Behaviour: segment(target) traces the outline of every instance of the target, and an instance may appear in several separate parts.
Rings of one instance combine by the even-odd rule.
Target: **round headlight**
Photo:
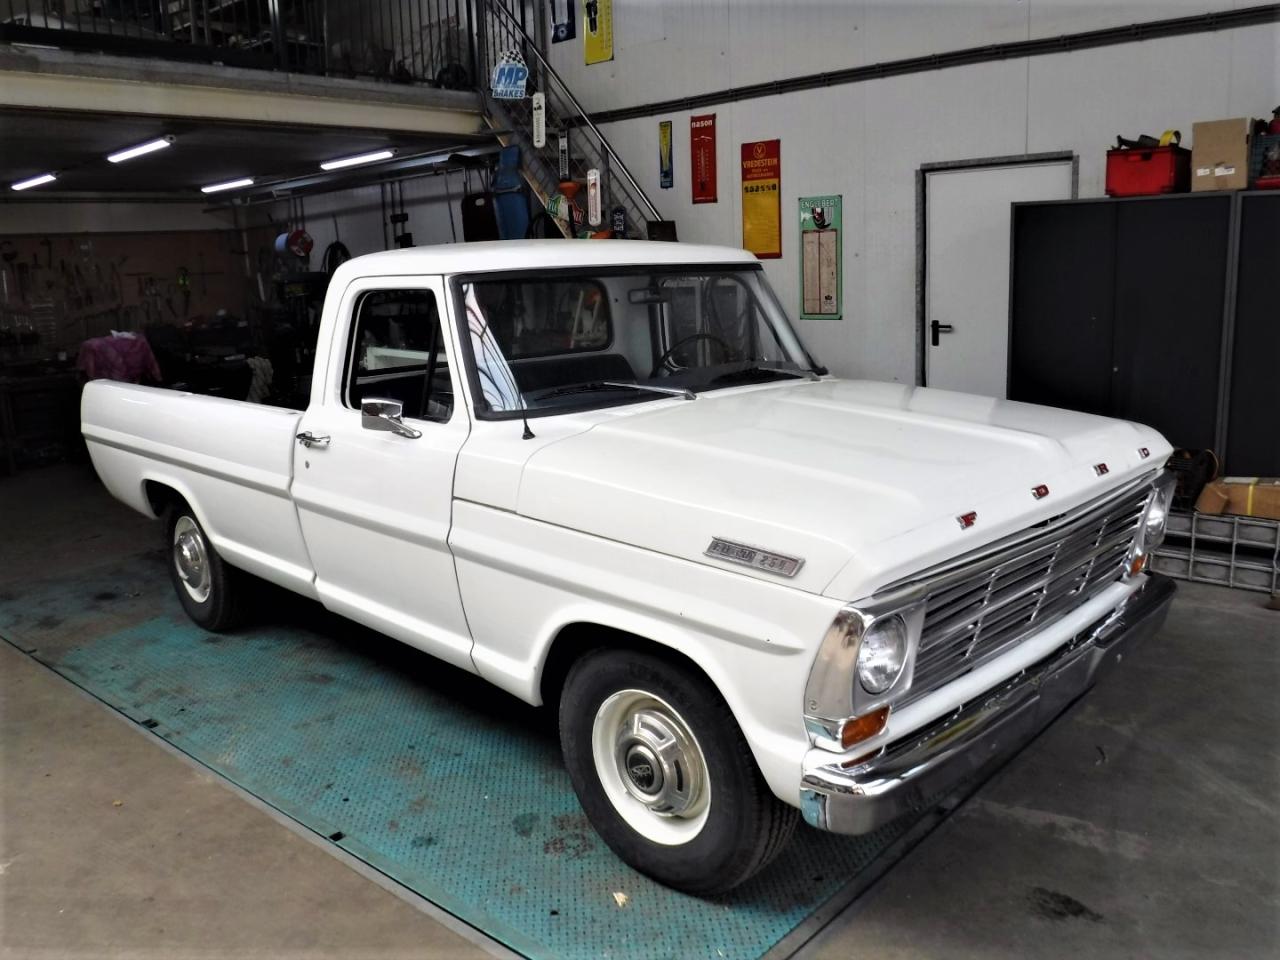
[[[1165,535],[1172,490],[1157,488],[1147,509],[1143,524],[1143,547],[1147,552],[1160,545]]]
[[[869,694],[880,694],[892,687],[901,675],[905,663],[907,648],[907,630],[903,619],[897,614],[874,622],[862,637],[858,653],[856,666],[859,682]]]

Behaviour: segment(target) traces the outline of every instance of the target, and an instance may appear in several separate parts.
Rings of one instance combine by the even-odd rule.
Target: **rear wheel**
[[[619,650],[591,652],[576,664],[567,677],[560,705],[560,732],[565,761],[586,814],[603,839],[627,863],[664,884],[701,896],[725,891],[748,879],[777,855],[794,829],[797,814],[770,793],[730,710],[713,686],[697,673],[650,654]]]
[[[243,608],[243,574],[227,566],[211,544],[198,520],[187,504],[179,502],[168,513],[166,526],[170,573],[178,598],[191,619],[205,629],[216,632],[230,629],[240,622]]]

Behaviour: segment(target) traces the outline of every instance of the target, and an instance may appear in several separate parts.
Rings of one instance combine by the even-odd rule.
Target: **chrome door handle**
[[[296,440],[301,443],[304,447],[309,449],[314,445],[327,446],[332,438],[328,435],[317,435],[309,431],[305,431],[296,434]]]

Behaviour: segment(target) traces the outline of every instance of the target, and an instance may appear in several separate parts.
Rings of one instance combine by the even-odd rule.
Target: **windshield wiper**
[[[711,379],[710,383],[722,383],[738,381],[759,380],[760,374],[779,375],[791,378],[801,378],[813,381],[820,379],[819,375],[814,371],[801,369],[789,369],[767,366],[754,365],[737,370],[723,373]]]
[[[698,395],[688,388],[671,388],[637,383],[614,381],[603,381],[604,386],[626,388],[672,396],[677,396],[687,400],[696,400]]]
[[[677,396],[687,400],[694,400],[698,398],[693,391],[687,388],[672,388],[635,383],[616,381],[593,381],[593,382],[564,386],[553,390],[543,395],[539,399],[610,389],[629,389],[669,396]]]

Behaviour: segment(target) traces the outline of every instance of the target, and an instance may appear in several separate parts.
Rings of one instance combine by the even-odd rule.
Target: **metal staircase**
[[[579,222],[578,233],[609,230],[615,209],[624,211],[626,223],[622,236],[635,239],[648,239],[647,222],[662,220],[661,215],[602,132],[597,127],[523,27],[519,0],[479,0],[476,23],[476,83],[483,100],[485,117],[501,144],[520,146],[522,175],[543,207],[566,180],[580,185],[577,202],[585,220],[587,205],[586,179],[590,169],[600,171],[602,222],[598,227]],[[496,65],[516,55],[528,68],[527,96],[518,100],[493,98],[488,84]],[[545,94],[546,145],[535,148],[532,93]],[[562,178],[559,141],[562,133],[569,137],[568,176]],[[574,235],[566,221],[556,221],[566,236]]]

